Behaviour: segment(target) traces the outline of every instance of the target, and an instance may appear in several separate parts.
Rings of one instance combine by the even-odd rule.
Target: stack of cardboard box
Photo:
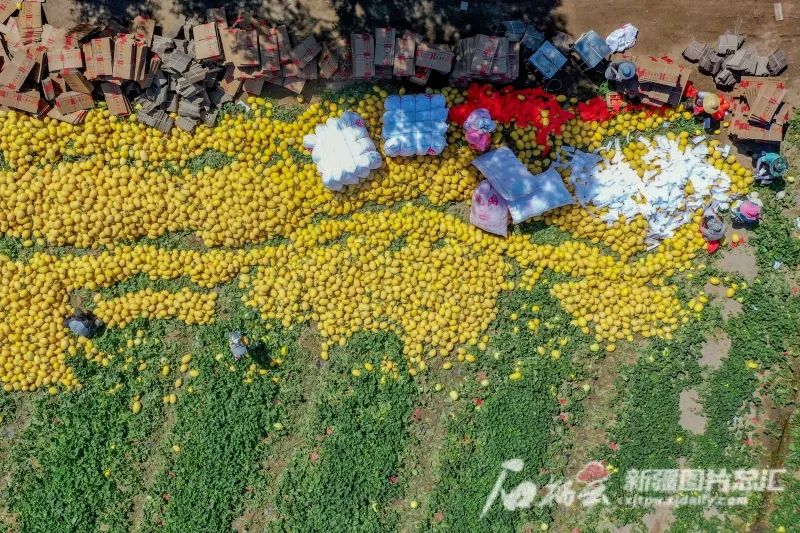
[[[508,83],[516,80],[519,75],[520,53],[520,42],[512,42],[506,37],[479,35],[458,41],[456,54],[456,62],[450,77],[452,83],[456,85],[464,85],[473,80],[482,80],[500,83]]]
[[[773,142],[781,143],[783,136],[783,130],[791,115],[791,107],[784,101],[787,91],[785,80],[778,78],[770,78],[750,77],[744,76],[734,93],[735,98],[732,108],[733,117],[730,128],[730,134],[742,140]]]

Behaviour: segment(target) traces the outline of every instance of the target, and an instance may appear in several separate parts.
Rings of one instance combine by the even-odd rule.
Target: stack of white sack
[[[321,175],[323,184],[332,191],[341,191],[345,185],[355,185],[366,179],[372,170],[382,167],[382,159],[367,131],[363,120],[357,113],[345,112],[338,118],[329,118],[325,123],[317,125],[314,134],[306,135],[303,140],[304,146],[311,151],[312,159]]]
[[[382,137],[384,141],[384,153],[389,157],[420,155],[439,155],[446,146],[447,121],[448,111],[444,97],[440,94],[418,94],[416,95],[392,95],[385,99],[384,106]]]

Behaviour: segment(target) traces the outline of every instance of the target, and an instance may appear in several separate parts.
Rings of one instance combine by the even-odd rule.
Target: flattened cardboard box
[[[125,80],[130,80],[134,78],[136,53],[135,41],[130,34],[122,34],[115,39],[114,52],[113,77]]]
[[[137,41],[135,45],[135,51],[134,68],[133,79],[138,82],[144,82],[147,72],[147,59],[149,51],[149,47],[143,43]]]
[[[414,58],[416,47],[416,42],[413,35],[406,31],[401,37],[397,38],[395,53],[393,61],[393,74],[396,76],[409,76],[414,75]]]
[[[373,77],[374,73],[374,42],[371,34],[361,34],[351,33],[352,58],[353,70],[352,77],[356,79],[369,79]]]
[[[303,68],[311,62],[323,49],[313,36],[309,36],[289,52],[295,65],[301,68]]]
[[[429,68],[444,73],[449,73],[452,67],[453,60],[455,56],[453,52],[440,48],[436,45],[430,45],[423,43],[417,46],[415,54],[415,66],[420,67]]]
[[[397,31],[393,28],[376,28],[375,33],[375,66],[394,66],[396,39]]]
[[[234,96],[238,93],[241,88],[243,81],[234,77],[235,67],[231,64],[226,71],[225,74],[219,84],[220,89],[227,95]]]
[[[39,2],[26,1],[21,3],[21,6],[18,17],[20,29],[24,30],[37,29],[41,29],[43,25],[42,16],[42,4]]]
[[[243,83],[243,89],[246,93],[257,96],[260,96],[265,82],[264,78],[257,79],[253,79],[247,80]]]
[[[63,78],[70,90],[86,94],[92,94],[94,87],[92,83],[86,79],[81,72],[74,72],[63,76]]]
[[[17,9],[16,2],[9,0],[0,0],[0,23],[5,23]]]
[[[60,113],[67,115],[76,111],[90,109],[94,106],[94,102],[91,96],[86,94],[80,93],[73,91],[68,91],[58,96],[55,101],[56,107]]]
[[[750,121],[758,121],[766,124],[772,121],[786,94],[786,85],[781,81],[765,83],[764,87],[759,91],[755,100],[750,106]]]
[[[280,59],[278,43],[275,35],[271,33],[258,33],[259,47],[260,63],[262,73],[272,72],[276,72],[280,71]]]
[[[325,47],[320,57],[319,64],[319,76],[324,79],[330,79],[335,73],[338,68],[338,60],[334,54],[326,47]]]
[[[70,44],[67,46],[67,36],[65,28],[58,28],[46,23],[42,28],[41,43],[48,51],[59,50],[66,48],[74,48],[75,40],[70,37],[69,40]]]
[[[300,94],[302,91],[306,82],[304,79],[293,77],[288,77],[283,80],[282,86],[296,94]]]
[[[30,90],[22,93],[5,88],[0,88],[0,104],[12,108],[31,113],[37,113],[40,103],[40,96],[38,90]]]
[[[134,18],[131,32],[136,40],[148,46],[151,46],[156,24],[155,20],[142,15],[140,15]]]
[[[282,25],[271,29],[276,38],[279,49],[279,54],[281,63],[291,62],[292,58],[290,53],[292,48],[291,42],[286,25]]]
[[[48,100],[53,100],[56,95],[56,85],[54,81],[51,77],[49,77],[41,81],[42,89],[42,93],[44,97]]]
[[[88,110],[79,110],[72,113],[66,114],[61,113],[56,107],[53,107],[47,111],[47,117],[56,120],[74,125],[82,123],[85,119],[88,113]]]
[[[45,77],[46,63],[47,65],[46,49],[38,43],[32,43],[29,45],[29,51],[34,58],[34,65],[28,77],[38,84]]]
[[[225,57],[225,62],[239,67],[254,66],[260,66],[257,34],[255,30],[244,30],[233,28],[220,29],[220,37]]]
[[[105,82],[101,84],[101,89],[108,106],[109,111],[112,115],[119,116],[126,116],[131,114],[131,107],[127,97],[123,94],[120,86],[112,83]]]
[[[81,49],[77,48],[72,49],[51,50],[51,51],[47,53],[49,72],[64,71],[62,70],[70,71],[82,68],[84,65]]]
[[[677,86],[680,80],[681,72],[680,68],[676,65],[668,63],[662,59],[651,56],[637,56],[635,61],[638,78],[640,82],[660,84],[672,87]]]
[[[192,30],[195,44],[195,58],[199,60],[217,58],[222,54],[218,32],[216,23],[210,23],[194,26]]]
[[[17,92],[22,86],[36,63],[36,58],[31,54],[26,52],[21,54],[17,54],[12,62],[5,66],[0,74],[0,85]]]
[[[110,76],[114,75],[114,62],[115,58],[112,49],[111,38],[105,37],[103,38],[96,38],[91,41],[93,61],[93,71],[94,77],[106,76]],[[131,52],[131,61],[133,60],[132,51]]]

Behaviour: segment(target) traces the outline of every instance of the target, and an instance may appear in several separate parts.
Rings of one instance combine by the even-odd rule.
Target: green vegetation
[[[209,149],[199,156],[194,157],[188,160],[188,168],[193,175],[207,167],[214,169],[218,169],[230,164],[233,160],[233,158],[216,150]]]
[[[288,466],[278,492],[279,521],[275,525],[275,531],[390,531],[398,525],[397,513],[388,504],[402,494],[402,486],[391,482],[390,478],[398,472],[400,458],[406,446],[411,407],[417,390],[407,373],[387,372],[380,366],[383,360],[400,361],[402,345],[396,336],[385,334],[362,334],[356,336],[345,349],[333,351],[329,379],[314,405],[314,419],[302,437],[303,443]],[[358,369],[361,374],[358,378],[351,374],[351,367]],[[371,372],[364,368],[364,362],[375,366]]]

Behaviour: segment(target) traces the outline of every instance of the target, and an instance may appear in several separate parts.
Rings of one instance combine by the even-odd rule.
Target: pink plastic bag
[[[478,130],[467,130],[465,137],[470,147],[477,151],[482,152],[486,151],[491,142],[491,136],[489,133],[485,133]]]
[[[491,185],[488,180],[483,180],[473,193],[470,220],[471,224],[483,230],[493,234],[505,237],[507,236],[509,214],[507,203],[502,197]]]

